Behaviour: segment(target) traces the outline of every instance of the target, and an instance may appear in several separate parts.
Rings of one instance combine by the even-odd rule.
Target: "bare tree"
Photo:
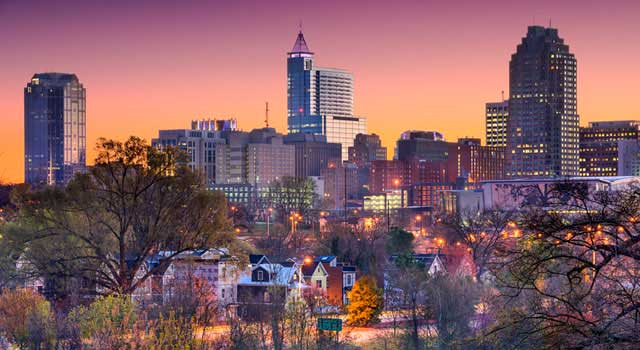
[[[600,190],[581,184],[574,185],[561,184],[548,188],[546,197],[560,200],[546,200],[541,208],[539,201],[523,209],[522,222],[525,232],[523,238],[496,257],[496,265],[492,267],[504,304],[521,305],[510,319],[496,324],[495,332],[526,339],[545,337],[547,341],[538,345],[537,349],[633,349],[640,343],[640,246],[640,189],[632,187],[622,190]]]

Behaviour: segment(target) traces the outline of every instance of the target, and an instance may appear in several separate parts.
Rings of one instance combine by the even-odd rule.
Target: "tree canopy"
[[[173,257],[187,250],[214,247],[227,246],[233,242],[227,224],[225,197],[220,193],[206,191],[198,175],[183,165],[181,153],[171,148],[162,150],[154,148],[140,138],[132,137],[124,142],[102,139],[98,140],[95,164],[87,173],[79,174],[64,188],[49,188],[33,191],[26,186],[15,190],[13,199],[20,211],[15,223],[7,229],[9,238],[16,243],[26,243],[23,255],[41,274],[51,274],[56,277],[84,278],[104,294],[130,294],[151,275],[167,266]]]

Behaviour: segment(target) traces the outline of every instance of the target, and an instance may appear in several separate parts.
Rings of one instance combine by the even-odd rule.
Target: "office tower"
[[[236,119],[233,118],[229,119],[213,119],[191,120],[191,129],[194,130],[219,131],[232,131],[237,130],[237,123]]]
[[[629,170],[618,172],[619,153],[620,149],[619,145],[620,141],[628,140],[637,142],[640,138],[640,121],[630,120],[625,121],[610,121],[590,122],[588,127],[580,127],[580,176],[615,176],[631,172]],[[624,144],[626,149],[624,151],[625,159],[621,164],[627,164],[631,161],[629,147],[633,147],[632,142]],[[625,168],[629,169],[628,164]]]
[[[284,144],[295,146],[295,176],[299,177],[316,176],[320,176],[321,169],[328,167],[330,163],[339,164],[342,156],[340,143],[327,143],[325,135],[311,134],[299,134],[289,134],[284,137]]]
[[[315,67],[314,54],[310,50],[301,31],[292,49],[288,54],[287,63],[288,133],[310,133],[326,135],[328,142],[342,144],[342,160],[348,160],[348,147],[353,146],[353,140],[358,133],[366,133],[366,118],[353,116],[353,78],[350,72],[338,69]]]
[[[84,170],[86,165],[86,90],[80,82],[75,74],[57,73],[39,73],[34,75],[24,90],[25,175],[25,182],[34,185],[64,185],[73,177],[76,172]]]
[[[354,140],[353,146],[348,148],[349,154],[349,161],[355,164],[359,167],[368,167],[372,161],[379,160],[387,160],[387,151],[386,147],[382,147],[380,137],[375,134],[357,134]]]
[[[203,177],[203,181],[208,184],[216,182],[216,148],[225,144],[225,140],[221,138],[219,134],[214,131],[210,131],[202,128],[197,124],[192,123],[192,129],[159,130],[157,138],[152,139],[152,146],[157,148],[164,149],[171,147],[179,149],[185,152],[188,157],[187,166],[193,171],[198,173]]]
[[[152,146],[160,148],[175,147],[184,151],[189,158],[187,164],[191,170],[202,174],[204,180],[207,184],[230,185],[248,184],[254,186],[265,186],[284,176],[293,176],[295,172],[295,150],[294,146],[284,144],[282,134],[278,134],[273,128],[256,129],[249,132],[237,131],[235,123],[229,124],[233,119],[219,120],[215,123],[192,122],[193,129],[160,130],[157,137],[151,141]]]
[[[448,158],[449,147],[448,143],[444,141],[444,135],[435,131],[404,131],[401,135],[396,144],[395,154],[394,158],[400,160],[420,159],[432,161],[446,161]]]
[[[333,163],[328,167],[321,169],[321,177],[324,181],[324,193],[323,204],[334,209],[342,209],[346,206],[345,199],[345,193],[347,201],[359,198],[358,197],[360,186],[358,179],[357,167],[351,163],[346,162],[343,164],[337,163]]]
[[[617,147],[617,176],[640,176],[640,140],[636,139],[618,140]]]
[[[494,146],[482,146],[479,138],[460,138],[455,146],[456,150],[450,153],[449,165],[456,168],[450,173],[455,173],[457,177],[463,177],[472,182],[502,179],[504,178],[504,147]],[[449,178],[450,182],[456,179]],[[454,153],[456,157],[451,157]]]
[[[576,83],[577,76],[576,59],[562,39],[558,35],[558,29],[538,26],[530,26],[526,35],[511,58],[510,65],[510,84],[509,115],[507,123],[507,133],[506,176],[514,177],[576,176],[579,172],[579,116],[577,112]]]
[[[247,177],[246,182],[254,186],[267,186],[285,176],[295,176],[295,146],[284,144],[283,139],[283,135],[276,132],[274,128],[253,129],[249,134],[249,143],[247,146]]]
[[[494,147],[506,147],[507,123],[509,112],[509,101],[506,100],[501,102],[494,102],[486,103],[485,113],[486,127],[486,145]]]

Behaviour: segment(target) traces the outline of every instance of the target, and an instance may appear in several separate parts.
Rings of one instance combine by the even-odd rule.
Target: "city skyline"
[[[243,131],[263,126],[265,101],[270,102],[270,124],[283,133],[286,129],[286,54],[302,18],[305,36],[324,65],[344,67],[354,73],[355,115],[367,116],[369,133],[378,133],[389,150],[401,132],[407,130],[438,130],[450,141],[463,136],[484,137],[484,103],[500,100],[500,91],[508,91],[508,61],[534,15],[540,18],[534,23],[546,25],[548,16],[580,60],[578,92],[578,106],[582,126],[594,120],[637,119],[640,107],[633,104],[634,83],[640,78],[632,65],[640,56],[634,48],[640,24],[634,23],[631,5],[621,10],[622,1],[609,3],[605,15],[603,5],[582,1],[580,15],[571,15],[573,0],[554,7],[549,0],[533,5],[510,5],[506,2],[495,1],[483,6],[501,10],[484,12],[483,18],[476,18],[478,5],[464,2],[457,18],[438,19],[438,14],[452,12],[456,5],[404,3],[387,8],[388,14],[383,13],[381,4],[375,3],[368,9],[334,3],[342,14],[334,15],[305,4],[294,10],[279,5],[267,6],[256,2],[249,12],[228,4],[201,5],[192,2],[176,7],[161,2],[152,8],[141,5],[129,5],[118,11],[108,5],[85,5],[71,1],[63,2],[73,10],[67,13],[44,3],[25,1],[17,4],[0,3],[0,31],[8,37],[0,62],[4,78],[0,85],[0,111],[4,125],[0,132],[0,179],[7,182],[22,182],[23,172],[23,108],[22,89],[35,72],[56,71],[78,74],[87,90],[87,161],[92,163],[94,142],[99,137],[123,139],[129,135],[138,135],[150,141],[160,129],[182,128],[189,120],[207,117],[234,117]],[[86,26],[88,19],[113,23],[98,30]],[[32,25],[33,20],[50,29],[43,33]],[[367,19],[354,16],[358,11],[367,11]],[[55,35],[69,39],[59,42],[52,40]],[[72,22],[74,14],[84,16]]]

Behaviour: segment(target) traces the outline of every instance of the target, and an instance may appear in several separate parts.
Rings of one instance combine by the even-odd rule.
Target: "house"
[[[252,255],[250,258],[250,265],[241,275],[238,281],[237,290],[238,316],[254,319],[262,317],[268,310],[268,306],[284,307],[284,305],[292,299],[301,297],[303,289],[308,288],[308,285],[304,282],[300,265],[290,260],[278,263],[272,263],[265,255]]]
[[[328,284],[328,273],[322,263],[317,261],[306,261],[302,264],[301,269],[302,273],[305,283],[309,286],[326,292]]]
[[[339,306],[348,304],[348,294],[355,283],[356,277],[356,268],[352,266],[343,263],[339,263],[336,256],[319,256],[315,258],[314,262],[323,267],[327,274],[325,291],[326,291],[327,302],[332,305]]]
[[[132,293],[132,297],[139,305],[152,304],[158,305],[168,303],[176,299],[191,297],[202,299],[201,302],[214,303],[221,310],[229,304],[235,303],[236,297],[235,287],[239,276],[239,271],[235,259],[227,254],[227,249],[203,249],[201,250],[191,250],[180,253],[173,257],[170,263],[163,268],[157,269],[160,264],[171,252],[160,252],[147,258],[141,268],[136,275],[140,278],[149,271],[156,270]]]

